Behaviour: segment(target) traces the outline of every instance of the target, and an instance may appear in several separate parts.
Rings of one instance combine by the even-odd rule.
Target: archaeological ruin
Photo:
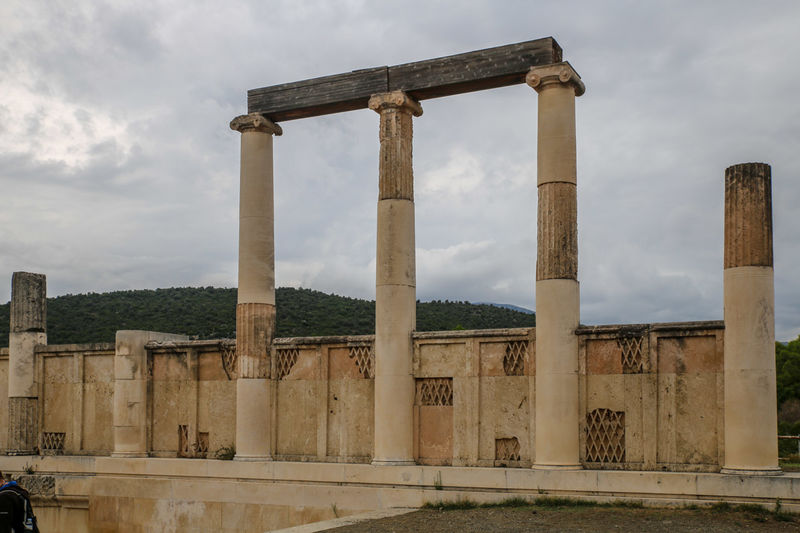
[[[782,474],[778,466],[774,342],[771,170],[765,163],[737,164],[725,169],[724,321],[584,326],[579,318],[575,99],[584,94],[584,83],[551,37],[397,66],[375,68],[248,91],[248,112],[229,123],[241,136],[238,298],[235,340],[190,340],[185,336],[149,331],[118,331],[115,343],[47,345],[45,275],[17,272],[12,279],[10,348],[0,350],[0,395],[8,397],[8,409],[0,409],[0,468],[31,488],[43,531],[263,531],[383,509],[417,507],[426,502],[464,498],[479,501],[552,495],[603,500],[621,498],[652,504],[700,504],[725,501],[775,505],[800,511],[800,475]],[[412,132],[424,100],[525,83],[538,103],[538,196],[535,328],[431,332],[415,332],[416,271]],[[275,339],[273,140],[291,120],[366,108],[377,112],[380,151],[377,190],[376,326],[374,335]],[[228,450],[233,460],[217,459],[217,450]]]

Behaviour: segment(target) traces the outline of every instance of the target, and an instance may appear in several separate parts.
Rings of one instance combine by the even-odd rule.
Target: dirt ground
[[[689,532],[735,532],[800,531],[800,515],[790,515],[756,510],[629,508],[601,507],[549,507],[527,506],[447,510],[425,509],[394,517],[369,521],[330,530],[338,533],[443,532],[463,533],[482,532],[551,532],[555,531],[574,532],[654,532],[676,533]]]

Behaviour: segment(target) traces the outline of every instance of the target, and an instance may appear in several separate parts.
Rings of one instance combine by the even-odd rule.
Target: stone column
[[[230,122],[230,127],[241,134],[238,294],[236,314],[237,360],[236,460],[258,460],[270,458],[270,406],[269,355],[275,329],[274,233],[273,166],[273,135],[282,135],[282,128],[259,114],[238,116]]]
[[[377,222],[375,367],[374,440],[373,464],[384,465],[414,464],[413,447],[413,409],[415,388],[412,367],[413,348],[412,333],[416,325],[415,234],[414,215],[412,155],[412,116],[421,116],[422,109],[418,102],[401,91],[375,95],[369,100],[369,108],[380,114],[379,196]]]
[[[771,186],[771,170],[769,165],[761,163],[746,163],[730,166],[725,172],[724,277],[724,318],[725,322],[724,345],[724,464],[722,472],[736,474],[780,474],[778,464],[773,271]]]
[[[549,469],[580,469],[579,434],[578,341],[575,331],[579,324],[579,285],[577,279],[577,223],[575,97],[583,94],[585,88],[578,75],[567,62],[530,69],[525,81],[538,92],[538,211],[537,234],[536,302],[535,447],[534,468]]]
[[[46,327],[46,275],[16,271],[12,276],[12,292],[10,306],[9,361],[8,370],[8,437],[7,454],[12,455],[30,455],[38,453],[38,385],[36,381],[36,363],[35,346],[47,344]]]

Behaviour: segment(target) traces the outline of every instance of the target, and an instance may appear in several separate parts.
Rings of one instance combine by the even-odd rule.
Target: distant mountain
[[[124,291],[70,295],[47,298],[48,344],[60,344],[114,341],[116,331],[122,329],[138,329],[185,334],[198,338],[233,338],[235,334],[236,289],[206,287]],[[278,337],[362,334],[374,333],[375,302],[345,297],[307,289],[277,288],[276,293],[277,314],[276,323]],[[511,306],[450,301],[417,302],[417,331],[427,331],[535,326],[535,316],[528,310]],[[9,304],[0,305],[0,347],[8,346]]]
[[[476,305],[489,305],[498,307],[512,310],[527,314],[535,314],[534,311],[527,308],[518,306],[511,304],[498,303],[486,302],[475,302]]]

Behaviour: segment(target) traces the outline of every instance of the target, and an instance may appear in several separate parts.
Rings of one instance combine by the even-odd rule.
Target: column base
[[[753,469],[730,467],[723,467],[720,471],[720,473],[730,475],[753,476],[777,476],[785,474],[779,467],[772,467],[760,469]]]
[[[149,454],[140,452],[112,452],[111,457],[114,458],[145,458],[149,457]]]
[[[370,465],[377,466],[415,466],[418,464],[412,460],[373,460]]]
[[[236,454],[233,459],[235,461],[250,462],[254,462],[273,461],[272,455],[250,455]]]
[[[567,464],[563,465],[543,464],[533,464],[531,468],[535,470],[559,470],[563,471],[568,470],[583,470],[583,465],[579,464]]]

